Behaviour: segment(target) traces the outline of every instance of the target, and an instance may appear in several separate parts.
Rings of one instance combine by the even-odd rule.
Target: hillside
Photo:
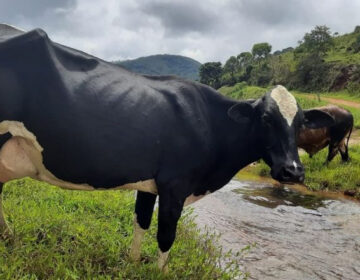
[[[184,56],[163,54],[164,55],[154,55],[145,57],[141,57],[133,60],[119,61],[113,62],[131,71],[138,73],[152,75],[176,75],[182,77],[186,79],[194,80],[198,80],[199,78],[198,74],[201,63],[193,59]]]
[[[332,33],[327,26],[323,25],[314,27],[310,32],[306,32],[299,42],[298,46],[290,47],[280,50],[272,51],[272,45],[266,42],[258,43],[254,44],[251,50],[229,57],[224,65],[218,62],[208,62],[203,64],[200,68],[200,81],[215,88],[219,88],[222,86],[232,86],[240,82],[245,82],[247,85],[265,87],[278,84],[284,85],[290,89],[311,92],[326,92],[345,91],[353,96],[360,96],[360,26],[356,26],[352,32],[345,34]]]

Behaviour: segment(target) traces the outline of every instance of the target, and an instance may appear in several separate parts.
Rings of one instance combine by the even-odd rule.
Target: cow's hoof
[[[135,251],[131,250],[129,256],[130,260],[133,262],[140,262],[141,256],[140,257],[140,252]]]
[[[159,254],[158,262],[158,266],[159,270],[166,274],[168,273],[168,269],[169,251],[164,253],[160,251]]]

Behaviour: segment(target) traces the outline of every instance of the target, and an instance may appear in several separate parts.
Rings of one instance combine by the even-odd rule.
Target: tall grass
[[[179,223],[176,241],[170,253],[169,274],[164,276],[156,267],[157,253],[156,233],[157,221],[155,216],[150,230],[145,237],[142,254],[143,258],[140,264],[131,262],[128,257],[129,248],[132,240],[134,200],[134,193],[129,191],[97,191],[91,192],[67,191],[29,179],[25,179],[6,183],[3,194],[5,211],[8,222],[14,233],[14,238],[5,241],[0,239],[0,279],[224,279],[247,278],[238,269],[236,263],[223,254],[216,244],[216,235],[209,233],[200,233],[187,210]]]

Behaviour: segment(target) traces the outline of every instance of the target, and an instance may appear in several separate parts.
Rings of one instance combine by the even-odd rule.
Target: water
[[[330,279],[353,280],[360,279],[360,204],[349,200],[328,198],[322,195],[307,194],[288,188],[274,187],[270,185],[255,183],[244,183],[232,180],[227,186],[197,202],[193,206],[197,215],[196,221],[201,226],[207,226],[221,234],[220,244],[227,250],[239,251],[247,245],[256,244],[246,255],[238,257],[243,270],[250,273],[250,279],[270,280],[275,279]]]

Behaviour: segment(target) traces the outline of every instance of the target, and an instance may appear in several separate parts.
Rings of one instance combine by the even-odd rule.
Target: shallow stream
[[[277,187],[267,184],[248,182],[231,181],[227,186],[193,204],[197,216],[196,221],[201,226],[207,226],[221,234],[220,243],[225,250],[239,251],[249,244],[255,244],[248,253],[239,257],[239,262],[244,270],[250,273],[250,279],[268,280],[277,279],[332,279],[351,280],[360,279],[360,203],[348,200],[341,197],[329,197],[324,194],[311,194],[286,187]]]

